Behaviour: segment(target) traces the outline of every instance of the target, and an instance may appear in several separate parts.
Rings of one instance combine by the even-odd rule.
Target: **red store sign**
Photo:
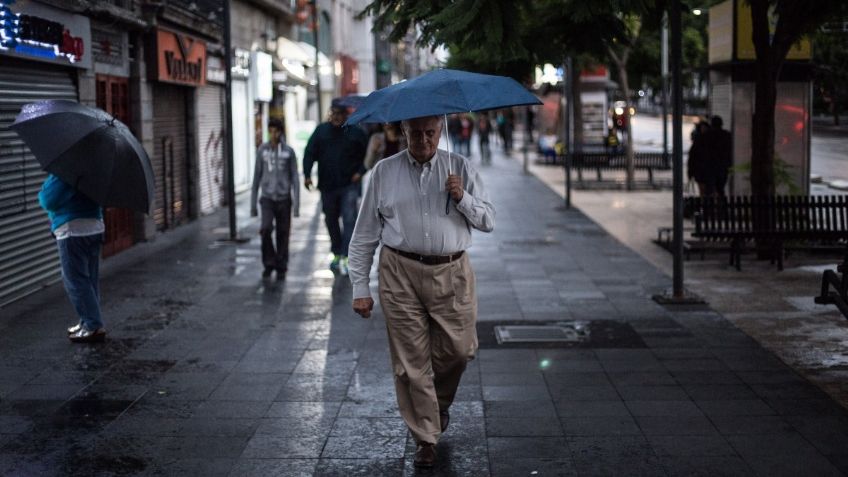
[[[150,49],[156,53],[155,61],[148,62],[155,67],[151,69],[152,79],[164,82],[195,86],[202,86],[206,84],[207,56],[206,43],[190,36],[166,30],[156,30],[155,47]]]

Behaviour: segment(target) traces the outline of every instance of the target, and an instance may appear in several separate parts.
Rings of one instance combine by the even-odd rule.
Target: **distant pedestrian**
[[[473,134],[474,125],[470,117],[466,114],[462,114],[460,117],[460,127],[459,131],[460,143],[460,148],[458,152],[467,158],[471,156],[470,147],[472,132]]]
[[[360,194],[360,182],[365,171],[364,160],[368,140],[364,131],[359,127],[342,127],[348,116],[348,109],[336,99],[332,102],[330,121],[319,124],[308,141],[304,154],[303,167],[306,190],[311,190],[313,183],[311,177],[313,164],[318,163],[318,182],[317,187],[321,193],[322,208],[331,242],[331,251],[333,256],[330,263],[330,269],[343,275],[348,273],[348,247],[356,220],[358,199]]]
[[[543,154],[544,162],[553,164],[556,163],[556,146],[558,139],[556,135],[552,129],[548,129],[545,133],[539,137],[539,151]]]
[[[525,144],[532,144],[534,141],[533,134],[535,127],[535,112],[533,107],[529,106],[526,108],[525,123],[525,132],[526,136],[525,140]]]
[[[397,153],[406,148],[405,138],[403,138],[399,122],[383,124],[381,130],[371,135],[367,147],[364,162],[366,169],[370,170],[381,160]]]
[[[100,255],[105,227],[102,208],[90,199],[51,173],[44,183],[38,196],[41,207],[47,211],[52,232],[57,244],[64,287],[78,317],[78,323],[67,329],[69,340],[76,343],[87,343],[104,341],[106,334],[101,314],[99,286],[99,275]]]
[[[299,217],[299,203],[300,189],[296,156],[294,150],[286,144],[283,135],[283,123],[278,119],[270,119],[268,125],[269,141],[260,145],[256,153],[256,162],[251,194],[251,217],[257,216],[257,199],[262,212],[260,229],[263,270],[262,276],[266,278],[275,270],[279,281],[285,279],[287,270],[291,216]]]
[[[492,127],[490,119],[487,113],[479,113],[477,120],[477,130],[482,163],[491,163],[490,137],[492,132]]]
[[[512,148],[513,138],[512,140],[514,125],[513,126],[514,117],[512,109],[508,108],[498,112],[496,118],[498,134],[501,139],[501,143],[505,152],[509,153]]]
[[[705,121],[701,119],[695,126],[690,136],[691,140],[691,146],[688,154],[687,169],[689,180],[694,180],[698,187],[699,195],[703,197],[715,196],[715,183],[714,170],[710,163],[711,161],[709,146],[707,136],[709,129],[709,124]]]
[[[401,415],[417,443],[414,465],[420,467],[433,467],[436,457],[435,446],[450,421],[449,409],[468,361],[474,358],[477,348],[476,322],[477,310],[475,277],[465,250],[471,245],[471,228],[490,233],[493,229],[495,211],[488,198],[479,175],[463,157],[437,149],[443,127],[439,116],[404,120],[403,127],[409,146],[406,152],[377,163],[366,191],[350,248],[350,275],[353,286],[353,310],[364,317],[370,317],[374,302],[371,296],[369,276],[375,249],[382,243],[379,265],[379,295],[386,322],[397,398]],[[450,196],[450,211],[445,211],[446,190]]]
[[[720,196],[724,196],[729,174],[729,171],[733,164],[732,136],[729,131],[722,129],[723,125],[723,119],[719,116],[712,116],[709,130],[706,136],[710,159],[709,163],[712,170],[712,174],[714,183],[714,193]]]
[[[453,152],[460,154],[462,154],[461,148],[462,144],[461,134],[462,124],[459,114],[451,114],[448,120],[448,133]]]

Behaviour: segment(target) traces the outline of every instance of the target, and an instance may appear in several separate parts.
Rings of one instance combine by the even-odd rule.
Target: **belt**
[[[462,257],[465,251],[461,251],[451,255],[423,255],[400,250],[387,246],[384,247],[403,257],[420,262],[427,265],[435,265],[449,263]]]

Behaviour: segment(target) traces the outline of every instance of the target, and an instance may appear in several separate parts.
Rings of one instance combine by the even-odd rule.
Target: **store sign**
[[[207,56],[207,71],[206,73],[208,82],[224,84],[226,83],[226,71],[224,62],[221,58],[214,56]]]
[[[251,59],[250,51],[238,48],[235,48],[233,54],[231,72],[233,77],[236,78],[243,79],[249,77],[250,73]]]
[[[88,50],[90,43],[90,23],[86,17],[69,13],[30,1],[0,0],[0,54],[84,68],[91,68],[91,56]]]
[[[272,56],[267,53],[259,51],[252,52],[251,65],[253,69],[251,76],[254,100],[265,102],[270,102],[273,98],[273,83],[272,60]]]
[[[207,65],[206,64],[207,54],[205,42],[196,39],[187,35],[161,29],[156,31],[156,77],[158,81],[195,86],[202,86],[206,84]]]

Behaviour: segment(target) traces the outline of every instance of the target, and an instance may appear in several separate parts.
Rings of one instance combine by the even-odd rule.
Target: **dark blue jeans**
[[[99,291],[99,271],[100,255],[103,239],[103,234],[66,238],[57,241],[64,285],[69,298],[84,328],[90,331],[95,331],[103,326],[101,315]]]
[[[331,239],[331,252],[336,255],[347,256],[349,246],[357,216],[357,203],[360,193],[359,184],[351,184],[338,189],[326,191],[321,191],[322,209],[325,216],[325,223]]]

